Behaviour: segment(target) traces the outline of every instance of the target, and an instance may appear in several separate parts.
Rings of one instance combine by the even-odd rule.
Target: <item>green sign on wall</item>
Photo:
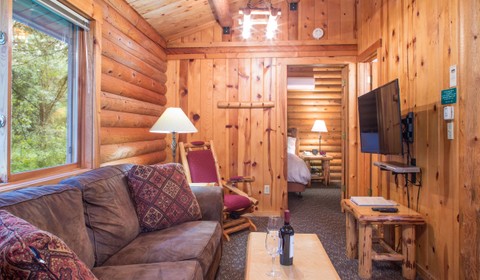
[[[451,89],[446,89],[441,91],[441,103],[442,105],[449,104],[453,104],[457,102],[457,89],[455,88],[449,88]]]

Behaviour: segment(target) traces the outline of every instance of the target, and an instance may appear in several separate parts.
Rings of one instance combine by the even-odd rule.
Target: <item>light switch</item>
[[[454,118],[454,107],[452,106],[445,106],[444,109],[444,120],[453,120]]]
[[[447,125],[447,139],[449,140],[453,140],[454,138],[454,123],[452,122],[448,122]]]
[[[450,87],[456,87],[457,85],[457,72],[456,65],[452,65],[449,70],[450,72]]]

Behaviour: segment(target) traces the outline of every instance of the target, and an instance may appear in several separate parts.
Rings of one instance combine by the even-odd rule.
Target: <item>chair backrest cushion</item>
[[[196,150],[188,152],[187,159],[191,175],[192,183],[204,183],[219,182],[219,178],[217,176],[215,160],[213,154],[211,150]]]

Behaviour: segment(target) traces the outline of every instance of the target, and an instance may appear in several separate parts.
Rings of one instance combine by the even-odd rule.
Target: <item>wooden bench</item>
[[[424,224],[425,222],[422,215],[411,209],[401,205],[395,206],[400,210],[396,213],[382,213],[372,210],[372,206],[359,206],[348,199],[344,199],[341,203],[342,208],[346,214],[346,249],[347,257],[351,259],[359,257],[359,264],[358,273],[361,278],[370,278],[372,273],[372,260],[379,261],[402,261],[402,276],[408,279],[415,279],[416,272],[415,253],[415,226]],[[398,253],[387,244],[384,240],[380,239],[378,241],[381,246],[385,248],[386,253],[378,253],[373,250],[372,245],[372,230],[374,225],[401,225],[402,229],[402,254]]]

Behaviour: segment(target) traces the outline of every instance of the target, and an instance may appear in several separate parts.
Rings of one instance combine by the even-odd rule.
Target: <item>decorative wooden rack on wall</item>
[[[275,107],[275,103],[273,101],[259,102],[234,102],[224,101],[220,101],[216,104],[218,108],[233,109],[244,109],[265,108],[271,108]]]

